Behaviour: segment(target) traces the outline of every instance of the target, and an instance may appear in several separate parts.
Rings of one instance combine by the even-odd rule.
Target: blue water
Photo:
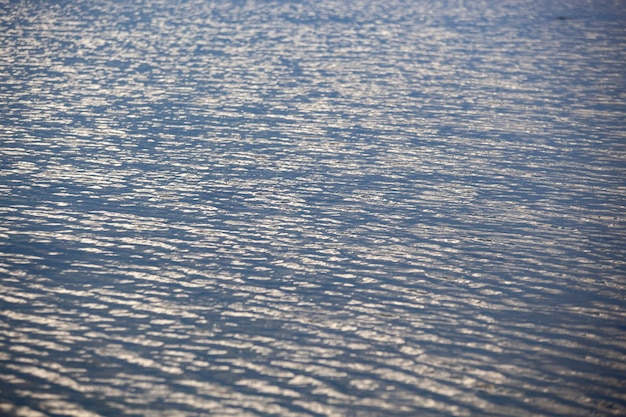
[[[0,1],[0,415],[17,416],[578,416],[625,415],[626,407],[626,3],[618,0],[385,1],[83,1]]]

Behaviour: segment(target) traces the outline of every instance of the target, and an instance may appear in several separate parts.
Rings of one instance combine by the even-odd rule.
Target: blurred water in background
[[[0,414],[14,416],[210,415],[223,416],[456,416],[617,415],[626,413],[626,3],[622,1],[509,0],[497,1],[428,0],[310,1],[1,1],[0,17]]]

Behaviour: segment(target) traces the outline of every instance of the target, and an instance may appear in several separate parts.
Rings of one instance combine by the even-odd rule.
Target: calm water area
[[[0,0],[0,416],[71,416],[626,416],[626,2],[622,0],[127,0]]]

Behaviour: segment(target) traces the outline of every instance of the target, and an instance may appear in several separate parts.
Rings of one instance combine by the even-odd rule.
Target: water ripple
[[[0,414],[13,416],[200,415],[232,416],[521,415],[618,415],[626,413],[626,283],[625,83],[623,73],[626,9],[614,1],[581,2],[507,0],[496,4],[423,1],[222,2],[150,0],[132,4],[86,1],[46,4],[6,2],[0,5],[0,348]]]

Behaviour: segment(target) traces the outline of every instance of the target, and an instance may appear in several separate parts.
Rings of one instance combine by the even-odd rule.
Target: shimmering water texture
[[[626,414],[626,3],[622,1],[543,0],[195,1],[0,1],[0,416],[597,416]]]

